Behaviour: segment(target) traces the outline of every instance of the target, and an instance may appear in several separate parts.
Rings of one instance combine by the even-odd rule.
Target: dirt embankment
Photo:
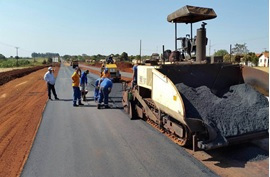
[[[28,75],[24,74],[17,74],[17,77],[21,77],[13,80],[1,86],[0,87],[0,177],[13,177],[19,175],[28,156],[35,136],[41,120],[43,110],[48,98],[47,93],[47,86],[43,78],[44,75],[47,71],[47,67],[36,71]],[[57,66],[55,76],[58,72],[59,68]],[[20,76],[25,75],[24,77]],[[9,78],[16,77],[14,76]]]
[[[2,85],[14,79],[22,77],[31,73],[38,70],[49,66],[37,66],[35,67],[20,69],[15,69],[10,71],[4,72],[1,73],[0,78],[0,85]]]

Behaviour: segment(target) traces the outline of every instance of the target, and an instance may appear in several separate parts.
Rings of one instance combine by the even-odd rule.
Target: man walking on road
[[[51,97],[51,92],[52,90],[55,100],[59,100],[59,98],[57,96],[54,85],[55,85],[55,79],[53,74],[53,70],[52,67],[49,67],[47,72],[46,72],[44,76],[44,79],[47,83],[48,93],[48,97],[51,101],[52,100]]]
[[[85,105],[81,103],[81,94],[79,86],[80,82],[81,71],[79,67],[77,67],[76,66],[75,71],[71,77],[72,79],[73,95],[73,106],[76,107],[78,107],[76,106],[81,105]],[[78,104],[78,105],[77,105],[76,103],[78,99]]]
[[[100,109],[101,104],[103,101],[104,98],[104,102],[105,108],[109,108],[108,103],[108,96],[111,91],[113,84],[111,80],[107,78],[104,78],[100,85],[100,88],[99,95],[97,108]]]

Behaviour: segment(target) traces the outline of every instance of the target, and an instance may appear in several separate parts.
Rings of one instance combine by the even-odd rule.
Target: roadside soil
[[[28,68],[26,67],[17,67],[15,68],[0,68],[0,73],[3,72],[11,71],[12,70],[19,69]]]
[[[13,80],[1,86],[0,87],[0,177],[10,177],[19,176],[24,165],[28,157],[31,148],[42,117],[42,114],[48,98],[47,93],[47,86],[43,78],[44,75],[47,71],[47,67],[34,72],[28,75]],[[59,67],[56,67],[55,75],[58,73]]]

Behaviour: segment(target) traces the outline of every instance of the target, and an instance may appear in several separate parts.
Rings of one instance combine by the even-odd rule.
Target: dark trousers
[[[80,104],[81,99],[81,95],[80,88],[78,87],[73,87],[73,104],[76,104],[77,99],[78,100]]]
[[[98,102],[100,105],[103,101],[104,98],[104,105],[108,105],[108,97],[109,93],[108,88],[102,88],[104,87],[100,88]]]
[[[99,89],[95,88],[94,93],[94,100],[97,101],[99,97]]]
[[[132,88],[137,85],[137,80],[133,80],[132,83]]]
[[[57,98],[57,96],[54,85],[47,83],[48,91],[48,96],[50,100],[51,98],[51,91],[52,91],[55,98]]]

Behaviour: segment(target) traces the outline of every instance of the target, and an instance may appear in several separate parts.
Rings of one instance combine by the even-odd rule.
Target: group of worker
[[[97,107],[99,110],[104,99],[104,104],[105,108],[109,108],[108,102],[108,98],[110,93],[112,89],[113,83],[109,78],[109,73],[108,68],[105,67],[101,72],[100,77],[95,81],[95,85],[94,98],[95,102],[98,102]],[[81,69],[78,67],[76,67],[74,72],[71,77],[72,81],[73,93],[73,106],[76,107],[80,105],[84,105],[81,100],[81,97],[85,98],[85,96],[87,92],[86,87],[88,82],[87,81],[87,74],[89,74],[89,70],[84,71],[86,72],[81,73]],[[56,100],[59,100],[56,93],[54,85],[55,85],[55,80],[52,67],[48,67],[48,72],[46,72],[44,76],[44,80],[47,82],[48,92],[48,96],[51,101],[51,91],[52,91]],[[137,68],[138,64],[136,63],[133,68],[133,74],[132,86],[133,88],[136,84],[137,86]]]
[[[104,99],[104,104],[105,108],[109,108],[108,101],[108,97],[111,91],[113,85],[112,81],[108,78],[108,73],[109,73],[107,68],[106,67],[102,73],[101,77],[97,79],[95,83],[95,87],[94,98],[95,102],[98,102],[97,107],[99,110]],[[77,67],[71,78],[72,78],[73,96],[73,106],[77,107],[75,106],[83,105],[81,101],[81,95],[84,96],[87,92],[86,93],[87,78],[87,74],[90,72],[87,70],[81,74],[81,72],[80,68]],[[77,103],[78,100],[78,105]],[[81,90],[80,88],[81,86]]]

